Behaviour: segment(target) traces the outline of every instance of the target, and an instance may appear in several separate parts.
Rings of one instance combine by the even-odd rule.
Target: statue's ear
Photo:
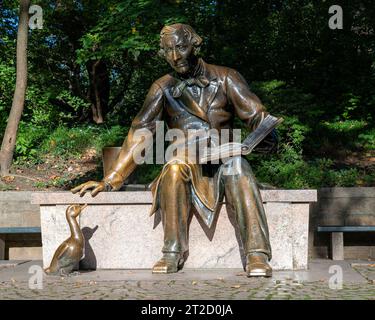
[[[192,39],[191,40],[194,47],[194,53],[195,55],[199,54],[203,40],[201,37],[196,34],[194,34]]]
[[[202,44],[203,40],[200,36],[195,33],[194,32],[192,39],[191,38],[192,44],[196,47],[200,47]]]

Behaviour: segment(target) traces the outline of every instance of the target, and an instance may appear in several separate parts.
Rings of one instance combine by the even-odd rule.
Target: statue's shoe
[[[248,254],[247,257],[246,272],[248,277],[259,276],[267,277],[271,277],[272,275],[272,269],[268,262],[268,258],[266,254],[260,253],[255,253],[251,254]]]
[[[174,273],[181,269],[184,263],[184,259],[177,253],[164,253],[162,258],[153,266],[152,273],[157,273],[161,274]]]

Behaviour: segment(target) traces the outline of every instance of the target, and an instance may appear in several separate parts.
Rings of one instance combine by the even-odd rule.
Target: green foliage
[[[365,150],[371,146],[371,132],[366,135],[369,129],[369,124],[363,120],[342,120],[340,121],[326,121],[322,122],[316,126],[316,130],[322,138],[320,139],[316,134],[309,138],[312,140],[315,139],[313,144],[322,151],[332,149],[332,155],[337,154],[340,150],[348,152],[348,151]],[[370,140],[367,141],[366,138]],[[370,142],[369,144],[365,142]]]
[[[17,161],[23,161],[27,160],[32,161],[36,161],[39,156],[38,151],[39,153],[39,147],[41,143],[46,137],[49,133],[48,128],[44,127],[40,127],[30,124],[24,122],[20,122],[19,131],[17,136],[17,140],[15,154]]]
[[[136,168],[135,173],[135,179],[138,184],[150,184],[158,175],[161,171],[162,167],[162,165],[158,165],[154,164],[150,165],[151,164],[143,164]]]
[[[375,180],[372,169],[344,167],[341,160],[352,153],[369,154],[375,150],[374,120],[375,116],[375,44],[372,30],[375,7],[371,1],[347,1],[345,5],[344,30],[332,30],[327,27],[329,1],[314,2],[309,0],[267,1],[228,0],[224,1],[201,0],[197,1],[179,0],[66,0],[51,2],[43,8],[44,25],[42,30],[31,30],[29,34],[28,66],[29,72],[27,95],[15,153],[16,160],[38,162],[48,153],[63,157],[78,157],[88,149],[94,148],[99,154],[102,146],[121,145],[131,121],[142,106],[146,94],[152,82],[170,70],[167,64],[157,56],[159,45],[159,33],[163,25],[178,22],[187,22],[204,38],[201,54],[207,62],[236,68],[248,81],[251,88],[260,98],[270,112],[286,119],[279,129],[280,143],[278,152],[273,155],[252,155],[250,158],[259,180],[270,182],[280,187],[291,188],[342,185],[373,185]],[[19,1],[4,0],[0,10],[0,139],[4,131],[12,102],[15,82],[15,50]],[[109,78],[106,125],[102,126],[89,126],[94,81],[88,65],[100,61],[106,66],[102,74]],[[158,171],[158,166],[141,166],[138,181],[149,181]],[[237,118],[235,127],[242,126]]]
[[[103,146],[117,146],[121,145],[129,128],[119,126],[115,126],[108,128],[103,127],[87,126],[69,128],[61,126],[57,128],[42,142],[39,150],[41,155],[50,154],[64,158],[75,157],[79,157],[89,149],[94,149],[100,156]]]
[[[82,37],[82,49],[77,50],[78,56],[78,64],[93,59],[116,59],[118,55],[126,54],[128,58],[137,61],[139,56],[152,50],[155,51],[158,46],[158,35],[162,26],[166,23],[174,22],[184,20],[183,11],[183,7],[176,3],[171,2],[167,4],[157,0],[144,0],[132,1],[129,0],[125,1],[113,1],[103,17],[95,27],[90,30],[86,35]]]
[[[60,126],[50,134],[46,140],[42,143],[41,150],[45,153],[51,153],[51,154],[63,157],[79,157],[85,150],[91,146],[93,138],[92,133],[93,130],[89,127],[90,128],[73,128],[69,129],[65,127]]]
[[[357,131],[362,129],[366,126],[366,122],[362,120],[345,120],[347,121],[329,122],[324,122],[323,125],[324,126],[328,129],[338,134],[342,134],[349,133],[353,131]]]
[[[314,161],[308,162],[299,157],[294,151],[289,149],[284,151],[279,157],[275,157],[268,160],[264,160],[258,163],[254,167],[254,172],[259,180],[280,188],[291,189],[318,188],[323,187],[331,187],[335,186],[348,187],[356,186],[361,179],[369,179],[364,183],[371,183],[371,177],[367,174],[355,168],[338,169],[334,168],[332,160],[326,159],[317,159]]]
[[[299,117],[305,123],[312,123],[316,121],[317,117],[321,117],[324,113],[321,105],[317,104],[316,98],[313,94],[305,92],[303,89],[297,88],[287,84],[286,82],[278,80],[270,80],[272,81],[253,82],[251,85],[252,90],[257,94],[270,112]]]
[[[367,150],[375,150],[375,129],[372,129],[358,135],[358,142]]]
[[[86,102],[81,98],[77,96],[75,96],[70,92],[66,90],[64,90],[60,92],[59,93],[56,97],[56,99],[63,101],[63,102],[71,107],[74,111],[78,111],[80,109],[84,107],[89,107],[89,104]]]
[[[357,185],[363,182],[368,183],[371,181],[371,175],[365,172],[361,172],[356,168],[335,168],[335,164],[331,159],[323,158],[319,158],[309,161],[305,159],[302,146],[306,136],[309,132],[309,128],[302,124],[294,117],[285,117],[283,124],[278,129],[280,137],[279,151],[274,155],[252,155],[248,158],[253,166],[256,175],[259,180],[277,187],[289,189],[329,187],[336,186],[348,187]]]
[[[93,142],[94,143],[93,145],[97,151],[97,152],[101,152],[101,151],[104,147],[108,147],[121,146],[128,132],[129,128],[127,127],[117,125],[109,128],[103,128],[98,132],[97,133],[95,138]]]
[[[2,138],[2,135],[5,129],[6,124],[6,120],[8,116],[12,103],[13,93],[15,81],[15,68],[11,65],[0,62],[0,138]]]

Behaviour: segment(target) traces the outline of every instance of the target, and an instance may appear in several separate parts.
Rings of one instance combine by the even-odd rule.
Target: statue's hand
[[[91,193],[92,197],[94,197],[100,192],[104,191],[106,188],[105,182],[101,181],[101,182],[92,181],[88,181],[72,189],[71,190],[73,194],[79,192],[80,197],[84,196],[84,195],[88,190],[92,190]]]

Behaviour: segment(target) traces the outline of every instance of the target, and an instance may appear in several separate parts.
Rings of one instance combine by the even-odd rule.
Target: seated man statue
[[[82,197],[88,189],[94,197],[101,191],[118,190],[137,165],[133,155],[140,143],[140,139],[135,139],[136,130],[147,129],[155,133],[158,120],[166,122],[168,129],[179,129],[185,132],[192,129],[202,130],[214,128],[218,130],[227,129],[232,130],[233,117],[238,116],[252,130],[258,127],[267,114],[258,97],[252,93],[243,77],[236,71],[230,68],[208,64],[196,55],[202,43],[202,39],[190,26],[183,24],[174,24],[163,27],[160,36],[160,53],[175,70],[154,82],[149,90],[143,106],[133,121],[130,130],[117,159],[101,182],[90,181],[71,189],[73,193],[79,192]],[[164,233],[164,244],[162,250],[163,256],[153,267],[153,273],[169,273],[176,272],[183,266],[188,254],[188,227],[189,215],[194,207],[206,225],[210,227],[220,208],[221,198],[225,195],[227,206],[233,213],[238,227],[243,250],[246,255],[246,272],[248,276],[272,276],[272,270],[268,262],[271,258],[271,250],[265,213],[259,190],[255,178],[245,157],[236,156],[218,164],[191,163],[182,159],[167,162],[159,175],[152,184],[153,200],[152,213],[160,210]],[[235,167],[240,169],[231,174],[224,174],[224,169],[230,169]]]

